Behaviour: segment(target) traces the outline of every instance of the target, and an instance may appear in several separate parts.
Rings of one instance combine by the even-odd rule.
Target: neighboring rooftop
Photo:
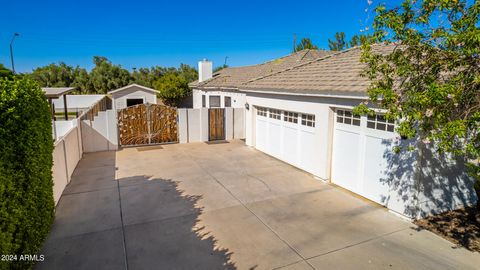
[[[199,83],[198,81],[190,84],[191,87],[200,88],[222,88],[235,89],[244,83],[255,78],[263,76],[293,67],[300,64],[324,57],[333,53],[332,51],[306,49],[306,50],[299,51],[283,57],[257,65],[238,67],[225,68],[213,74],[213,78]]]
[[[370,83],[369,79],[360,75],[366,65],[360,61],[362,52],[360,47],[355,47],[350,49],[325,56],[278,72],[255,78],[241,85],[241,90],[284,92],[302,94],[329,93],[327,94],[340,93],[346,93],[364,96]],[[383,54],[391,52],[396,45],[373,45],[373,51],[377,53]]]
[[[158,93],[159,91],[154,89],[137,84],[133,83],[123,87],[113,90],[108,91],[108,94],[111,94],[127,90],[133,88],[139,88],[143,90],[149,91],[154,93]]]
[[[76,88],[73,87],[44,87],[42,89],[48,99],[49,98],[54,99],[59,97],[72,91]]]

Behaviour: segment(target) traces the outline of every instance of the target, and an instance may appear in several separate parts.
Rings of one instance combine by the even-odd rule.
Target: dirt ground
[[[423,219],[414,222],[420,227],[431,231],[445,238],[454,243],[464,247],[469,250],[473,251],[480,252],[480,211],[473,207],[448,212]]]

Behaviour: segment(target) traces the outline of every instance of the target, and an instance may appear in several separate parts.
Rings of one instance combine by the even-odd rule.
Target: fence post
[[[150,121],[150,104],[147,104],[146,108],[145,112],[146,110],[147,116],[147,124],[148,140],[148,144],[151,144],[151,138]]]
[[[65,137],[62,138],[62,143],[63,147],[65,168],[67,183],[69,183],[70,182],[68,168],[68,163],[66,150]]]

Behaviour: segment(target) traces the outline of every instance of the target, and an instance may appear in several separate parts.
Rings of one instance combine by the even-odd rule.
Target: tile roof
[[[241,90],[286,92],[291,93],[305,94],[320,93],[350,93],[356,95],[364,95],[370,83],[368,79],[360,75],[365,66],[360,60],[362,51],[360,47],[356,47],[339,52],[320,58],[274,73],[256,78],[244,83],[240,87]],[[374,45],[372,48],[375,53],[385,54],[390,52],[398,45]]]
[[[225,68],[214,74],[212,78],[203,82],[195,82],[190,84],[191,87],[200,88],[230,88],[235,89],[244,83],[255,78],[290,68],[297,65],[332,54],[332,51],[318,50],[310,50],[308,49],[297,52],[291,54],[271,61],[256,65],[240,67]]]

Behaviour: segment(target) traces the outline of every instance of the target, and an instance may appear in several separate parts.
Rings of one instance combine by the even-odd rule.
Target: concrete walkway
[[[411,224],[375,205],[316,179],[301,171],[246,146],[240,141],[208,145],[203,143],[141,148],[129,148],[121,151],[86,154],[75,171],[73,179],[65,191],[58,205],[55,223],[41,253],[45,255],[45,262],[36,265],[36,269],[387,269],[480,269],[480,255],[455,246],[451,243],[427,231],[418,230]]]

